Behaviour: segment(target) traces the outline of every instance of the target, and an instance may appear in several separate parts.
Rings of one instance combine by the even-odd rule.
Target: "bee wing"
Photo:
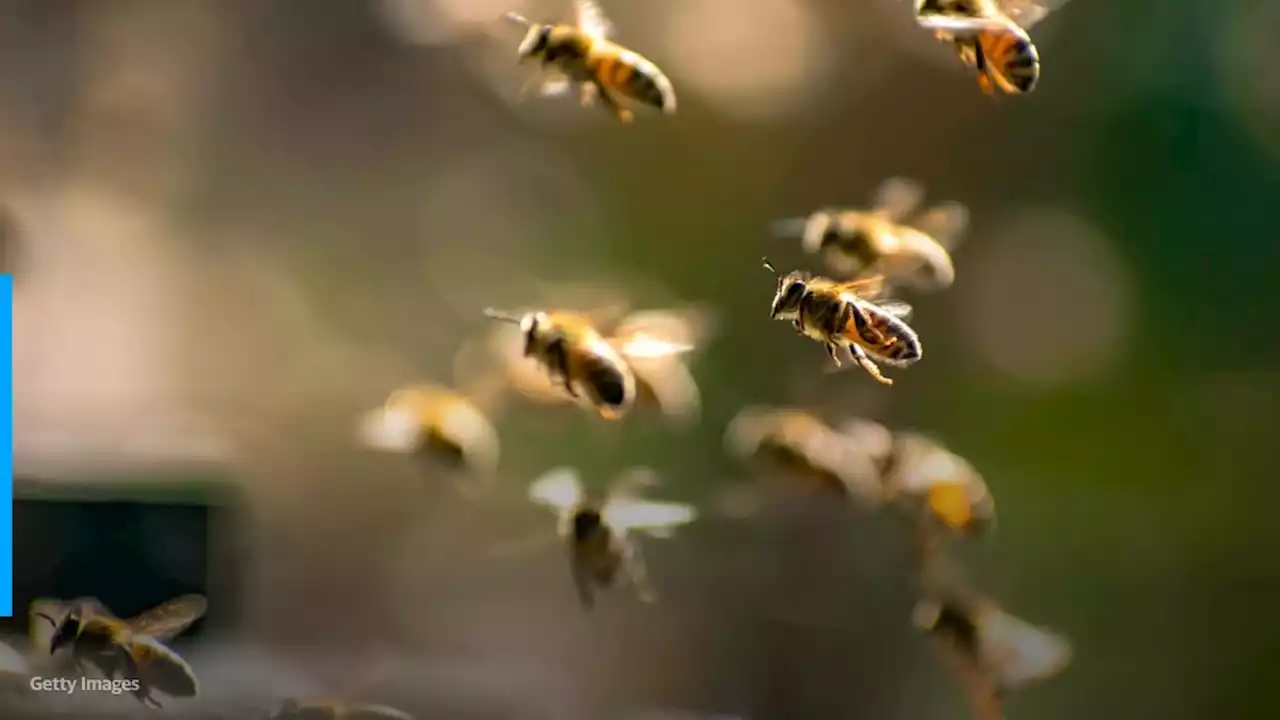
[[[980,628],[979,645],[980,661],[987,672],[991,673],[1002,689],[1012,690],[1033,682],[1045,679],[1061,672],[1069,663],[1073,654],[1072,646],[1066,638],[1043,628],[1038,627],[996,608],[987,609]]]
[[[581,503],[584,497],[584,491],[578,472],[570,467],[557,467],[545,473],[529,486],[527,493],[531,501],[560,513],[564,513]]]
[[[204,596],[196,594],[188,594],[173,599],[144,612],[126,622],[135,634],[148,636],[161,639],[171,638],[181,633],[205,614],[208,604]]]
[[[633,530],[640,531],[655,537],[670,537],[676,527],[688,524],[697,518],[696,509],[690,505],[670,502],[648,501],[623,497],[613,499],[605,505],[602,515],[606,523],[618,533],[623,534]]]
[[[1024,30],[1028,30],[1062,5],[1067,0],[998,0],[997,4],[1002,12]]]
[[[710,313],[699,309],[685,310],[655,310],[635,312],[625,317],[612,334],[618,338],[630,338],[637,337],[658,339],[682,348],[693,349],[713,332],[713,320]]]
[[[576,13],[576,24],[578,28],[590,36],[597,39],[607,39],[613,34],[614,29],[612,24],[598,4],[592,0],[577,0],[575,5]]]
[[[837,283],[837,289],[840,293],[853,295],[864,300],[869,300],[883,295],[887,289],[885,278],[881,275],[866,277]]]
[[[910,319],[913,313],[913,307],[909,304],[903,301],[894,299],[883,299],[875,302],[875,305],[886,312],[905,321]]]
[[[567,94],[573,86],[573,82],[567,76],[556,74],[551,74],[541,79],[538,89],[539,95],[543,97],[558,97]]]
[[[920,205],[925,195],[923,187],[917,182],[901,177],[892,177],[883,181],[876,192],[875,203],[875,210],[877,214],[891,221],[898,221],[906,217]]]
[[[155,638],[135,635],[129,652],[140,680],[145,684],[167,695],[179,698],[196,696],[199,692],[199,684],[194,672],[187,662]]]
[[[686,365],[673,358],[630,358],[629,364],[639,381],[652,397],[664,414],[679,421],[688,421],[697,416],[700,405],[700,391],[696,381]]]
[[[929,236],[945,250],[953,250],[969,224],[969,212],[966,206],[960,203],[952,201],[936,205],[913,220],[910,226]]]
[[[346,706],[343,720],[413,720],[413,716],[393,707],[383,705],[367,704]]]
[[[984,32],[1008,30],[1005,19],[997,18],[971,17],[939,13],[925,13],[917,16],[917,23],[923,28],[938,33],[942,33],[947,38],[959,36],[971,36]]]

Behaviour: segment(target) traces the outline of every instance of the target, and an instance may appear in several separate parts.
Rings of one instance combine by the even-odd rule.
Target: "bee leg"
[[[595,83],[588,82],[580,84],[580,103],[582,107],[588,107],[594,105],[598,98],[599,94],[599,89]]]
[[[829,355],[837,368],[842,367],[842,362],[839,356],[840,346],[834,343],[827,343],[826,348]]]
[[[574,561],[571,568],[573,581],[581,604],[584,610],[589,611],[593,609],[594,603],[594,592],[590,575],[586,567],[580,562]]]
[[[849,348],[852,353],[854,358],[862,368],[878,382],[885,385],[890,385],[894,384],[893,380],[883,375],[879,368],[870,358],[861,347],[854,345],[848,345]]]
[[[568,354],[562,341],[556,341],[548,346],[547,351],[554,375],[561,381],[563,388],[569,396],[576,399],[579,395],[573,384],[570,373]]]
[[[645,563],[638,546],[632,541],[628,540],[623,542],[622,549],[624,563],[629,579],[639,599],[646,604],[656,602],[657,596],[649,580]]]
[[[602,101],[606,108],[613,112],[618,119],[624,123],[631,123],[634,119],[634,115],[630,110],[623,107],[599,81],[594,81],[593,84],[596,88],[596,93]]]

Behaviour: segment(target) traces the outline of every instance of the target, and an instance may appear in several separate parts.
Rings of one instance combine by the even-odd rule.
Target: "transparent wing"
[[[572,81],[567,77],[562,75],[552,75],[547,77],[543,78],[538,88],[538,94],[543,97],[559,97],[567,94],[573,85]]]
[[[398,709],[383,705],[364,704],[360,705],[348,706],[343,716],[344,720],[413,720],[413,716]]]
[[[535,503],[562,513],[578,505],[583,500],[584,492],[578,472],[570,467],[558,467],[547,472],[532,483],[527,490],[529,499]]]
[[[153,636],[135,637],[130,650],[130,654],[140,680],[146,685],[172,697],[193,697],[199,694],[199,685],[196,675],[188,663],[176,653],[165,646]]]
[[[658,339],[682,348],[693,349],[714,332],[714,319],[710,312],[699,309],[686,309],[684,310],[655,310],[636,312],[627,316],[612,333],[615,337],[624,338],[636,337]]]
[[[913,220],[910,225],[930,237],[946,250],[953,250],[969,224],[969,212],[966,206],[958,202],[951,201],[936,205]]]
[[[917,23],[923,28],[938,33],[944,33],[950,36],[970,36],[984,32],[1007,30],[1006,20],[998,18],[984,18],[968,17],[944,14],[922,14],[917,16]]]
[[[611,500],[605,507],[602,514],[607,524],[617,532],[624,534],[633,530],[640,531],[656,537],[669,537],[675,528],[689,523],[696,519],[697,515],[695,508],[690,505],[680,503],[653,501],[647,501],[624,497]]]
[[[207,600],[203,595],[189,594],[170,600],[126,621],[134,633],[160,639],[172,638],[184,631],[204,615],[208,606]]]
[[[912,306],[904,301],[889,299],[884,299],[876,302],[876,306],[888,313],[897,317],[903,320],[908,320],[911,316],[913,312]]]
[[[1064,4],[1067,0],[998,0],[997,4],[1002,12],[1023,29],[1028,30]]]
[[[598,4],[592,0],[576,0],[576,25],[584,32],[592,37],[599,39],[607,39],[614,33],[614,27]]]
[[[1072,646],[1067,639],[1048,630],[1040,628],[1000,610],[990,609],[982,621],[979,652],[984,668],[996,678],[1002,688],[1012,689],[1056,675],[1068,666],[1073,653]]]
[[[883,275],[877,275],[845,282],[838,283],[837,288],[841,293],[850,293],[860,299],[869,300],[883,295],[887,289],[887,284]]]
[[[891,177],[882,182],[876,193],[875,202],[875,211],[883,217],[892,221],[898,221],[904,218],[916,209],[924,199],[925,192],[922,186],[917,182],[901,177]]]
[[[692,374],[684,363],[674,358],[637,358],[631,357],[628,362],[640,383],[642,392],[651,396],[665,415],[677,421],[689,421],[697,417],[700,406],[700,390]]]

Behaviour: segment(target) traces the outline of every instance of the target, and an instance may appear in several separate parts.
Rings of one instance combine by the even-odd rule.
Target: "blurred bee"
[[[952,532],[973,535],[982,534],[995,524],[996,516],[995,502],[983,478],[970,463],[933,439],[914,433],[900,432],[894,434],[889,452],[882,463],[882,483],[888,498],[896,502],[923,521],[938,524]],[[851,421],[850,429],[857,423],[867,421]]]
[[[639,391],[637,375],[645,377],[645,385],[664,409],[676,415],[686,415],[697,408],[697,386],[676,357],[694,350],[694,344],[671,330],[680,322],[661,314],[632,315],[607,339],[589,314],[566,311],[538,311],[515,314],[487,308],[485,315],[489,318],[518,325],[523,336],[522,357],[535,359],[559,390],[579,404],[593,409],[605,419],[619,419],[634,406]]]
[[[878,277],[842,282],[796,270],[783,276],[766,259],[765,267],[777,276],[777,287],[770,313],[770,318],[791,321],[798,332],[824,344],[836,367],[843,367],[839,356],[843,351],[877,381],[892,386],[893,380],[884,376],[873,359],[898,367],[910,366],[922,357],[922,347],[916,332],[905,322],[911,316],[911,307],[901,301],[878,298],[884,291],[883,278]]]
[[[364,444],[374,449],[414,454],[432,468],[440,466],[455,474],[455,478],[491,478],[497,470],[500,448],[498,432],[476,399],[461,392],[434,385],[420,384],[402,387],[394,391],[380,408],[369,411],[362,416],[358,426],[359,436]],[[471,484],[460,484],[460,489],[467,493],[475,487]]]
[[[542,72],[529,83],[537,85],[542,96],[562,95],[577,85],[582,106],[591,105],[598,99],[625,124],[634,120],[634,112],[623,107],[619,96],[655,107],[667,114],[673,114],[677,108],[673,85],[655,64],[633,51],[610,41],[614,29],[598,5],[590,0],[576,0],[576,21],[573,25],[535,23],[516,13],[507,13],[507,20],[527,28],[527,33],[519,48],[520,61],[536,60],[541,62]]]
[[[806,479],[819,488],[875,506],[882,502],[879,469],[859,445],[840,435],[810,412],[789,408],[746,408],[730,422],[726,432],[726,447],[735,455],[761,463],[770,468],[777,467],[798,478]]]
[[[980,720],[1000,720],[1003,716],[1003,703],[1008,694],[1033,683],[1059,674],[1070,662],[1073,652],[1069,640],[1046,629],[1034,626],[1006,612],[992,601],[975,593],[953,572],[926,575],[924,596],[913,611],[913,624],[932,637],[945,661],[967,690],[976,716]],[[936,563],[927,569],[925,573],[941,573]]]
[[[317,698],[307,699],[286,699],[276,711],[269,716],[269,720],[412,720],[412,716],[402,711],[388,706],[364,704],[348,704],[341,701]]]
[[[551,470],[529,486],[528,495],[532,501],[555,512],[558,517],[557,534],[567,545],[574,584],[583,607],[588,610],[593,608],[595,592],[613,585],[620,571],[624,573],[643,602],[655,602],[656,595],[649,582],[640,548],[632,533],[642,532],[654,537],[670,537],[676,527],[691,523],[698,515],[693,507],[685,504],[642,500],[636,496],[641,488],[656,484],[656,477],[648,469],[632,469],[615,481],[604,501],[587,496],[576,470],[565,467]]]
[[[961,62],[976,72],[979,86],[986,95],[995,95],[996,91],[1012,95],[1027,93],[1034,89],[1040,77],[1040,60],[1038,52],[1027,31],[1050,13],[1050,5],[1040,0],[915,0],[917,22],[940,40],[954,44]]]
[[[955,271],[950,252],[968,224],[968,208],[956,202],[946,202],[929,209],[907,223],[923,201],[924,192],[920,184],[896,176],[883,182],[877,192],[874,210],[821,209],[806,217],[786,219],[774,224],[774,234],[780,237],[799,237],[804,250],[811,254],[821,254],[829,271],[840,277],[852,278],[865,274],[883,275],[888,283],[907,283],[920,290],[942,290],[954,283]]]
[[[150,695],[154,690],[178,699],[198,695],[198,681],[190,667],[180,656],[160,642],[178,635],[203,616],[207,608],[207,600],[201,595],[184,595],[157,606],[129,620],[117,618],[97,600],[87,598],[74,601],[60,618],[40,610],[34,614],[54,627],[48,650],[52,656],[65,648],[81,672],[92,666],[108,679],[120,678],[138,681],[138,688],[131,693],[143,704],[158,708],[162,706]]]

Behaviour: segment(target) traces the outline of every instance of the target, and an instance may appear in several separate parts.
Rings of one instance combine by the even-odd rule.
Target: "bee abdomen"
[[[607,57],[602,60],[598,72],[605,85],[632,99],[657,108],[668,114],[675,112],[676,102],[673,87],[669,80],[654,63],[630,51],[622,51],[615,57]]]
[[[619,407],[629,404],[634,389],[628,387],[628,378],[620,368],[604,359],[591,357],[587,361],[584,376],[593,393],[602,404],[612,407]]]
[[[1033,90],[1039,78],[1040,64],[1037,48],[1026,34],[1009,32],[999,35],[995,40],[988,54],[1000,60],[996,64],[1004,78],[1018,93],[1025,93]]]

